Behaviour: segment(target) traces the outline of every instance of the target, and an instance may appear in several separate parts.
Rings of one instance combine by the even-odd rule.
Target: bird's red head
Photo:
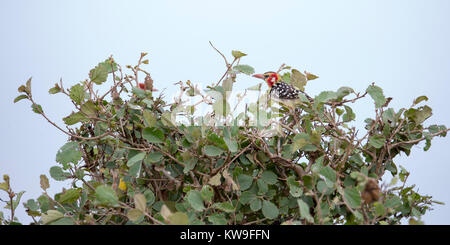
[[[263,74],[256,74],[252,76],[254,77],[265,80],[268,86],[271,87],[276,83],[280,81],[281,81],[281,77],[278,73],[274,72],[266,72]]]

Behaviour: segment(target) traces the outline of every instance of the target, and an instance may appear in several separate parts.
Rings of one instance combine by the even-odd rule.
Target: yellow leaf
[[[161,209],[160,213],[162,217],[166,220],[168,220],[168,219],[172,214],[172,213],[168,207],[164,204],[161,208]]]
[[[126,183],[124,182],[122,178],[121,178],[119,183],[118,188],[123,191],[126,191],[127,189]]]
[[[218,173],[216,175],[211,178],[208,182],[208,184],[209,184],[213,186],[217,186],[221,184],[220,177],[221,179],[221,175],[222,174]]]

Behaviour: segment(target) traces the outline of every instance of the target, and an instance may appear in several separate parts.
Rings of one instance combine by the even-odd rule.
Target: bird
[[[147,90],[146,85],[143,83],[138,83],[140,89]],[[152,88],[151,87],[151,91],[155,92],[160,90]]]
[[[282,81],[281,76],[275,72],[269,71],[262,74],[256,74],[252,76],[256,78],[262,79],[266,82],[270,89],[269,94],[268,93],[269,98],[277,102],[292,108],[297,104],[301,103],[301,100],[299,94],[301,91],[290,85]]]

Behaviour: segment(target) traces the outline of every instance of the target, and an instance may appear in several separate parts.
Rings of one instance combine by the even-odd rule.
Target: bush
[[[413,146],[425,141],[424,151],[430,149],[432,137],[445,136],[448,130],[444,125],[423,125],[432,114],[431,108],[422,104],[429,99],[423,95],[415,99],[411,107],[397,110],[388,107],[392,98],[386,98],[381,88],[372,83],[363,93],[356,93],[352,88],[343,87],[336,91],[325,91],[313,97],[301,92],[302,103],[293,109],[268,101],[265,87],[258,84],[233,97],[231,93],[238,73],[252,75],[254,68],[239,63],[245,53],[232,51],[234,59],[231,63],[224,57],[227,71],[218,82],[203,91],[189,81],[177,83],[181,91],[172,103],[168,103],[162,94],[155,96],[151,75],[141,67],[148,63],[143,52],[136,66],[127,66],[131,74],[125,74],[121,66],[110,57],[90,71],[88,79],[65,89],[62,81],[49,90],[49,94],[62,94],[72,101],[76,111],[63,118],[68,130],[52,122],[32,96],[31,79],[18,89],[21,94],[14,102],[25,99],[32,103],[32,110],[68,136],[68,141],[56,154],[58,165],[50,168],[50,176],[57,181],[71,181],[71,187],[51,197],[47,192],[49,181],[45,175],[40,175],[40,183],[44,193],[35,200],[30,198],[24,205],[35,224],[399,224],[402,218],[408,218],[412,224],[421,223],[420,218],[435,203],[430,196],[422,196],[406,183],[410,172],[394,163],[394,159],[401,153],[409,155]],[[374,117],[365,120],[365,133],[348,125],[357,118],[350,105],[368,97],[374,100]],[[318,76],[282,65],[279,70],[283,80],[304,91],[304,86]],[[14,210],[20,201],[21,193],[15,194],[9,186],[9,177],[5,175],[0,187],[12,198],[6,202],[11,214],[9,220],[0,215],[1,223],[8,224],[20,222],[14,216]],[[239,112],[247,92],[255,92],[259,96]],[[102,86],[112,84],[105,94],[98,94],[94,86]],[[380,184],[387,170],[393,177],[390,184]],[[139,86],[142,74],[145,81]]]

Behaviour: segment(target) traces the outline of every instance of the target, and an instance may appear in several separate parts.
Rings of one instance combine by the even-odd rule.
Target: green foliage
[[[432,114],[431,107],[418,104],[428,101],[426,96],[417,97],[410,108],[388,108],[390,99],[385,97],[382,89],[372,83],[362,95],[351,88],[343,87],[336,91],[324,91],[315,96],[301,92],[302,102],[294,111],[266,100],[261,83],[247,89],[260,93],[258,100],[246,105],[246,111],[235,111],[247,91],[235,97],[229,96],[238,73],[252,75],[255,69],[248,65],[234,65],[235,61],[243,58],[247,55],[239,51],[231,51],[234,61],[228,66],[225,75],[217,84],[203,91],[189,81],[178,83],[181,92],[172,104],[154,92],[130,86],[138,83],[136,73],[143,72],[147,83],[152,82],[149,74],[139,66],[148,63],[143,52],[137,66],[127,66],[132,75],[127,75],[112,58],[100,63],[90,71],[88,80],[76,84],[64,91],[61,83],[48,90],[50,94],[61,93],[73,102],[76,110],[62,120],[71,129],[64,132],[71,137],[56,154],[57,165],[50,168],[50,176],[57,181],[71,180],[71,187],[51,196],[46,193],[50,186],[46,175],[40,175],[40,184],[44,193],[35,200],[30,198],[24,205],[37,224],[399,224],[402,218],[409,218],[412,223],[421,223],[420,218],[436,201],[415,191],[415,186],[405,184],[410,172],[393,162],[400,153],[410,155],[412,146],[425,142],[425,150],[429,150],[433,137],[445,137],[448,130],[444,125],[423,125]],[[365,119],[365,132],[346,124],[358,118],[349,104],[364,99],[367,94],[375,101],[374,118]],[[282,79],[304,92],[309,81],[317,79],[317,75],[282,66]],[[30,100],[34,111],[49,119],[33,98],[30,79],[18,89],[21,94],[13,101]],[[15,210],[23,192],[12,195],[7,175],[0,184],[0,190],[13,196],[6,207]],[[106,86],[110,82],[111,86],[104,95],[94,94],[93,86]],[[379,187],[387,169],[396,181]],[[17,222],[14,216],[8,220],[0,216],[0,222],[7,224]],[[198,98],[199,102],[193,106],[186,103],[186,98]],[[201,105],[207,108],[206,112],[197,114],[196,109]]]
[[[378,108],[382,107],[382,105],[386,103],[387,100],[386,99],[381,88],[375,85],[372,85],[368,87],[366,91],[372,98],[375,102],[376,108]]]
[[[255,72],[253,68],[251,66],[247,65],[237,65],[232,68],[236,71],[249,75],[253,74]]]

